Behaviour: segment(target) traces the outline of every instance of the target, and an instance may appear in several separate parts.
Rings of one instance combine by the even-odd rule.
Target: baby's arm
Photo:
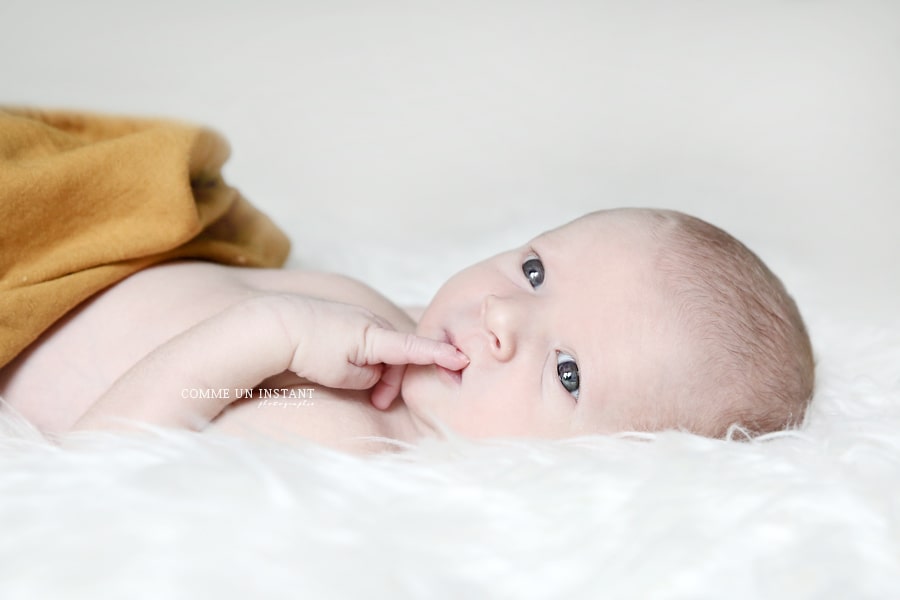
[[[288,371],[328,387],[346,389],[367,389],[374,386],[373,399],[392,399],[398,392],[403,370],[407,364],[440,364],[450,369],[460,369],[469,362],[451,345],[395,331],[386,321],[359,307],[295,295],[278,294],[255,297],[237,304],[189,329],[153,351],[122,376],[77,422],[73,429],[91,429],[120,426],[123,419],[170,427],[203,428],[235,399],[235,390],[253,388],[269,377]],[[193,399],[185,392],[192,389],[232,391],[225,397]]]

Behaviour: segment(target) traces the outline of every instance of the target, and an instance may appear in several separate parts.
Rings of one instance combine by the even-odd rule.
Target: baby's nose
[[[484,299],[482,306],[482,320],[484,328],[488,335],[489,350],[496,359],[502,361],[508,361],[514,356],[516,349],[520,315],[518,310],[513,301],[488,294]]]

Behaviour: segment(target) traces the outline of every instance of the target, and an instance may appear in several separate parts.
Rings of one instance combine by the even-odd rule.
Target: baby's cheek
[[[458,402],[446,407],[448,414],[457,429],[462,433],[475,437],[482,437],[528,435],[534,431],[534,424],[529,422],[527,410],[521,401],[521,391],[514,388],[508,388],[488,378],[475,381],[465,382]]]

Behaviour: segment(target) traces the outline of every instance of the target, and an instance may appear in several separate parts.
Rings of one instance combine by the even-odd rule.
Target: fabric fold
[[[289,253],[289,240],[282,231],[222,179],[221,169],[231,153],[225,139],[210,129],[172,121],[14,108],[0,109],[0,367],[8,363],[62,316],[101,290],[142,269],[164,261],[189,258],[250,267],[281,267]]]

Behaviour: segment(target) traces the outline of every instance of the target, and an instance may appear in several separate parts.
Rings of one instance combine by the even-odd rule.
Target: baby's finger
[[[406,365],[385,365],[381,378],[372,389],[371,400],[372,405],[381,410],[385,410],[389,408],[393,402],[399,395],[401,388],[402,379],[406,369]]]
[[[385,329],[376,329],[369,330],[370,337],[367,341],[367,362],[378,362],[395,365],[410,364],[426,365],[436,364],[452,370],[460,370],[469,364],[469,359],[453,345],[414,335]]]
[[[364,390],[373,388],[380,380],[384,371],[389,366],[382,364],[372,364],[356,365],[351,363],[340,369],[333,369],[323,376],[313,377],[308,377],[302,373],[296,373],[301,377],[307,378],[330,388],[353,390]]]

